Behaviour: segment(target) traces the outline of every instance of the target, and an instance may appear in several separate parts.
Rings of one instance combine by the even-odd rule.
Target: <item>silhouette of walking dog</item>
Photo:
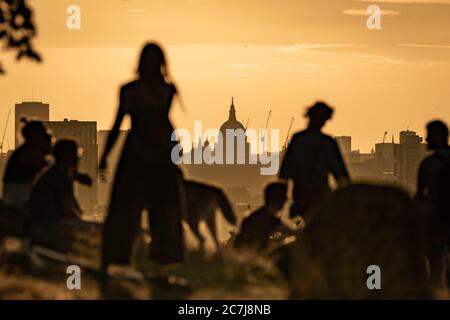
[[[204,249],[205,240],[199,229],[199,223],[204,220],[213,238],[217,251],[220,251],[220,245],[217,234],[216,217],[216,210],[219,208],[225,218],[230,224],[235,225],[236,223],[236,218],[231,205],[227,198],[221,189],[208,185],[192,181],[186,181],[185,184],[188,208],[188,215],[185,219],[197,239],[198,239],[202,252]]]

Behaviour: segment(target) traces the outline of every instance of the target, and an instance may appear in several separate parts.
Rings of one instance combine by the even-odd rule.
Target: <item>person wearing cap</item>
[[[324,102],[317,102],[308,109],[305,116],[308,118],[308,125],[306,129],[294,135],[287,149],[283,159],[279,175],[281,179],[292,180],[294,185],[293,192],[293,197],[294,203],[291,209],[291,217],[299,216],[305,218],[307,223],[309,218],[305,217],[305,213],[321,200],[323,196],[330,192],[331,188],[329,184],[329,174],[333,175],[339,186],[344,186],[350,182],[349,175],[345,164],[337,143],[334,138],[323,133],[322,129],[325,125],[327,121],[331,119],[334,110]]]

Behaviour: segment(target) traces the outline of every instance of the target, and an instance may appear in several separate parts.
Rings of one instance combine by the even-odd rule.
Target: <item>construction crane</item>
[[[7,116],[7,117],[3,134],[2,139],[0,145],[0,153],[4,154],[3,153],[3,151],[4,143],[5,139],[8,125],[11,112],[11,109],[9,109]]]
[[[289,137],[291,133],[294,121],[295,121],[295,120],[294,116],[291,120],[288,130],[285,142],[284,147],[283,146],[284,152],[287,148],[289,143]]]
[[[261,142],[265,143],[265,138],[267,130],[269,126],[270,121],[272,116],[272,110],[270,110],[268,116],[266,123],[265,128],[262,135],[261,140]]]
[[[266,123],[265,128],[265,130],[266,132],[269,126],[270,121],[272,116],[272,110],[270,110],[269,113]]]

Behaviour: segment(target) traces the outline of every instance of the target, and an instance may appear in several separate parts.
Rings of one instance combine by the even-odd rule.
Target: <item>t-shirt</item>
[[[63,216],[63,211],[61,207],[60,200],[62,196],[72,199],[74,198],[73,181],[69,175],[66,167],[62,165],[54,164],[39,177],[33,189],[31,199],[31,220],[35,223],[57,223]]]
[[[267,248],[269,243],[270,237],[276,230],[276,229],[282,225],[281,219],[275,216],[271,213],[267,211],[266,206],[256,211],[246,218],[244,220],[241,226],[241,231],[237,236],[235,242],[235,247],[240,248],[245,247],[249,247],[261,250]]]
[[[284,179],[292,179],[296,187],[324,189],[328,189],[328,176],[330,173],[337,179],[349,176],[337,143],[333,138],[318,131],[308,130],[304,130],[294,135],[284,157],[280,172],[280,177]]]

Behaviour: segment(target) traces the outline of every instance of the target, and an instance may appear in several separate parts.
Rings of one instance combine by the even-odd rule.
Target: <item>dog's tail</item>
[[[222,190],[218,188],[214,188],[217,200],[218,205],[221,210],[223,214],[223,215],[228,222],[233,225],[236,225],[237,220],[233,209],[228,199]]]

